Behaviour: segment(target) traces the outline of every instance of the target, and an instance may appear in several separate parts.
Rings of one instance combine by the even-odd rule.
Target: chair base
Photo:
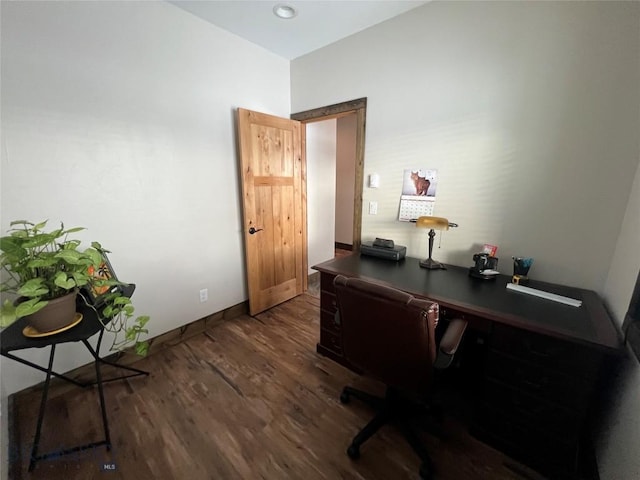
[[[351,396],[356,398],[376,409],[377,413],[369,422],[353,439],[347,450],[347,455],[354,460],[360,457],[360,446],[381,428],[384,424],[391,423],[396,425],[414,451],[422,461],[419,471],[420,478],[426,480],[432,479],[433,473],[433,464],[426,449],[420,440],[414,428],[415,418],[425,414],[425,407],[411,402],[405,398],[395,389],[387,386],[385,397],[381,398],[351,387],[345,386],[340,396],[340,401],[345,404],[349,403]]]

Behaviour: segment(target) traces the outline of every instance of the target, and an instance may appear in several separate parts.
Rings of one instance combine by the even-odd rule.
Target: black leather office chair
[[[347,451],[350,458],[357,459],[360,455],[360,446],[385,424],[391,422],[395,423],[421,460],[420,477],[426,479],[432,478],[433,466],[426,449],[421,443],[413,426],[416,414],[424,412],[424,402],[432,388],[433,368],[445,368],[451,363],[466,328],[466,321],[459,319],[450,322],[437,347],[435,333],[439,313],[437,304],[426,300],[422,300],[396,289],[358,279],[338,275],[334,280],[338,309],[339,321],[342,329],[343,351],[347,360],[366,375],[383,382],[387,387],[384,400],[349,386],[344,387],[340,400],[347,404],[352,396],[376,408],[379,412],[353,439]]]

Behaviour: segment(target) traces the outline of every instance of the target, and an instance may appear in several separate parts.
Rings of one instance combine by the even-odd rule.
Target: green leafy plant
[[[105,294],[103,307],[99,310],[94,307],[81,295],[87,305],[97,313],[98,317],[105,327],[105,330],[114,333],[113,342],[110,350],[122,350],[133,343],[135,351],[139,356],[144,356],[148,353],[149,345],[148,341],[140,341],[139,338],[142,334],[147,334],[148,330],[144,327],[151,317],[144,315],[134,317],[135,308],[132,304],[131,299],[117,291]],[[95,284],[103,284],[103,282],[113,285],[119,283],[111,280],[97,280]],[[122,332],[124,333],[124,338],[119,338]]]
[[[123,284],[112,279],[99,278],[91,273],[103,262],[103,255],[108,252],[97,242],[92,242],[89,248],[79,251],[80,240],[69,238],[72,234],[85,230],[82,226],[66,229],[62,223],[58,229],[45,232],[47,222],[33,223],[23,220],[11,222],[8,235],[0,238],[0,267],[3,277],[0,292],[14,294],[22,299],[18,302],[5,299],[1,307],[0,327],[7,326],[19,318],[33,314],[45,307],[49,301],[65,295],[85,286],[92,288],[110,287]],[[134,316],[134,308],[130,299],[122,294],[119,289],[113,289],[103,297],[104,302],[98,310],[85,300],[88,306],[94,309],[106,330],[115,334],[111,350],[120,350],[132,344],[139,355],[147,355],[148,342],[139,340],[141,335],[149,332],[144,327],[149,320],[149,316]]]

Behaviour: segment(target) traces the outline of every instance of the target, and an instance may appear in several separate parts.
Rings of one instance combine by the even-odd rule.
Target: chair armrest
[[[467,321],[459,318],[451,320],[439,344],[437,356],[434,365],[435,369],[443,369],[448,367],[452,362],[467,326]]]

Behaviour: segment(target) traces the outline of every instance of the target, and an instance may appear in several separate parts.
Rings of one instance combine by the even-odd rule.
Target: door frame
[[[305,127],[301,130],[303,154],[306,158],[306,124],[321,121],[342,117],[351,114],[356,114],[356,148],[354,198],[353,229],[353,251],[359,251],[361,243],[362,217],[363,193],[364,163],[364,156],[366,121],[366,113],[367,97],[291,114],[290,118],[301,122]]]

